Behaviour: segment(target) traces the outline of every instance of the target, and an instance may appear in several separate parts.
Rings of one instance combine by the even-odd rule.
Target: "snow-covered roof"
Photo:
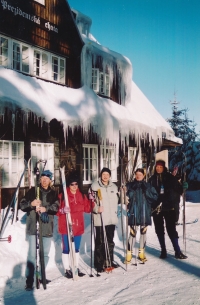
[[[169,125],[156,110],[136,85],[134,82],[132,83],[131,100],[127,106],[122,106],[108,99],[102,98],[95,94],[89,87],[85,86],[79,89],[74,89],[41,80],[34,77],[27,76],[12,70],[0,66],[0,114],[3,114],[5,106],[9,103],[9,107],[14,113],[17,107],[21,108],[25,114],[31,111],[48,122],[55,118],[63,123],[65,130],[69,126],[73,128],[74,126],[81,125],[86,131],[90,129],[90,124],[103,140],[111,139],[113,145],[119,143],[119,129],[122,135],[122,140],[132,132],[137,136],[143,134],[149,134],[155,141],[159,138],[162,138],[162,132],[165,132],[167,138],[175,141],[181,140],[174,137],[173,131]]]

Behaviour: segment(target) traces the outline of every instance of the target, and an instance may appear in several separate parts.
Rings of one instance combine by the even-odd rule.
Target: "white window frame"
[[[51,72],[52,70],[51,80],[64,84],[65,82],[65,63],[64,59],[54,55],[52,55],[51,58]],[[53,60],[57,60],[57,64],[54,63]],[[55,76],[57,76],[56,78],[55,80]],[[57,68],[57,69],[54,68],[58,67]]]
[[[18,41],[13,40],[12,47],[12,67],[14,70],[22,72],[26,74],[30,74],[30,47],[27,45],[23,43],[23,44]],[[18,46],[19,50],[14,50],[14,45]],[[19,65],[19,67],[16,67],[14,63],[15,62],[17,62]],[[28,71],[25,70],[27,69],[24,69],[25,66],[28,67]],[[24,52],[23,51],[24,48],[26,48],[26,53]],[[14,54],[17,54],[15,59]]]
[[[24,170],[24,142],[14,141],[0,140],[0,161],[1,187],[4,188],[8,188],[15,187],[17,186],[22,174]],[[24,186],[24,176],[21,182],[21,187]]]
[[[0,35],[0,39],[5,39],[7,42],[6,50],[0,43],[0,66],[4,66],[11,69],[30,75],[36,76],[46,80],[53,81],[57,83],[65,84],[66,78],[65,73],[66,75],[66,58],[55,55],[52,53],[41,50],[43,49],[36,48],[5,36]],[[57,79],[54,79],[53,75],[55,74],[52,68],[52,62],[53,58],[58,59],[58,64],[56,74],[57,72]],[[36,59],[35,53],[39,54],[40,59]],[[36,73],[36,62],[37,64],[38,73]]]
[[[94,91],[95,92],[109,97],[110,95],[110,78],[108,73],[103,72],[96,68],[92,68],[92,82],[91,86]]]
[[[128,178],[130,178],[132,174],[133,170],[133,166],[134,164],[137,151],[138,148],[136,147],[128,147]],[[139,153],[137,162],[135,170],[139,167],[142,168],[141,149],[139,152]]]
[[[94,91],[95,92],[99,92],[99,69],[97,69],[93,68],[92,71],[92,88]]]
[[[45,78],[43,79],[48,79],[49,77],[49,54],[40,50],[36,49],[34,49],[33,52],[33,73],[36,77]],[[39,54],[39,57],[41,58],[36,58],[35,54]],[[40,73],[37,73],[37,69],[38,71]],[[44,60],[44,59],[46,59],[45,63]]]
[[[34,1],[39,3],[43,5],[45,5],[45,0],[34,0]]]
[[[113,182],[116,182],[117,180],[117,164],[116,151],[116,147],[114,146],[107,146],[101,145],[100,148],[100,159],[101,169],[104,167],[106,167],[110,169],[111,171],[111,178]]]
[[[1,35],[0,36],[0,60],[1,66],[7,67],[9,62],[9,39]],[[5,41],[7,41],[7,45],[6,47]],[[4,42],[2,41],[3,39],[4,41]]]
[[[88,144],[84,144],[82,145],[83,151],[83,184],[91,184],[98,176],[98,145]],[[86,155],[86,151],[87,149],[87,153]]]
[[[49,170],[53,173],[53,177],[52,180],[54,180],[54,145],[55,144],[51,143],[31,142],[31,185],[34,186],[34,168],[35,168],[37,163],[39,160],[46,161],[45,170]],[[39,164],[38,162],[38,167],[41,173],[44,167],[44,162],[40,162]]]

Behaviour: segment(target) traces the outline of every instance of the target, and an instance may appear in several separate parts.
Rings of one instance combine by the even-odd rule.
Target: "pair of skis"
[[[36,280],[36,288],[39,289],[40,287],[40,283],[44,284],[43,285],[43,288],[46,289],[46,274],[45,270],[44,251],[43,244],[42,227],[42,223],[39,213],[38,216],[38,220],[36,214],[36,270],[35,274]],[[44,169],[47,161],[43,160],[39,160],[36,164],[36,166],[34,170],[35,172],[35,181],[36,199],[39,200],[40,198],[40,172],[38,166],[39,163],[44,163]],[[40,276],[40,268],[41,270],[41,279]]]
[[[13,196],[10,204],[8,205],[6,213],[2,220],[0,232],[0,237],[1,239],[4,232],[6,225],[8,221],[8,216],[10,212],[10,210],[12,210],[11,223],[13,224],[14,219],[17,211],[17,203],[16,205],[19,189],[21,185],[22,180],[24,176],[25,172],[27,168],[27,162],[28,161],[24,160],[24,168],[20,178]]]
[[[68,213],[64,214],[66,215],[66,222],[67,226],[68,238],[70,254],[71,268],[73,279],[74,280],[78,280],[78,268],[76,260],[75,246],[73,230],[72,223],[71,215],[69,211]],[[65,170],[65,166],[64,166],[60,169],[62,184],[63,188],[64,200],[66,208],[69,210],[69,202],[66,187]]]

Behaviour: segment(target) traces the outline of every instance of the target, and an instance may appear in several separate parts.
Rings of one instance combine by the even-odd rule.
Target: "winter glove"
[[[64,208],[59,209],[59,212],[62,214],[66,214],[70,212],[70,208],[65,206]]]
[[[70,212],[70,208],[66,206],[65,206],[63,210],[65,214],[71,213]]]
[[[182,185],[184,191],[188,189],[188,184],[185,180]]]
[[[49,221],[49,215],[45,212],[44,212],[40,214],[40,217],[43,223],[48,223]]]

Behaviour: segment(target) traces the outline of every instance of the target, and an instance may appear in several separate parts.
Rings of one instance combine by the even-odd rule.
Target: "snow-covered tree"
[[[172,117],[167,120],[171,126],[175,133],[175,135],[183,140],[183,145],[169,151],[169,167],[171,172],[178,166],[178,171],[177,175],[183,178],[183,174],[186,170],[187,181],[188,180],[190,188],[193,189],[199,188],[200,184],[200,142],[194,141],[199,137],[195,130],[196,123],[188,118],[188,109],[183,109],[179,110],[178,107],[179,102],[176,101],[176,96],[174,96],[174,100],[170,102],[172,105]]]

